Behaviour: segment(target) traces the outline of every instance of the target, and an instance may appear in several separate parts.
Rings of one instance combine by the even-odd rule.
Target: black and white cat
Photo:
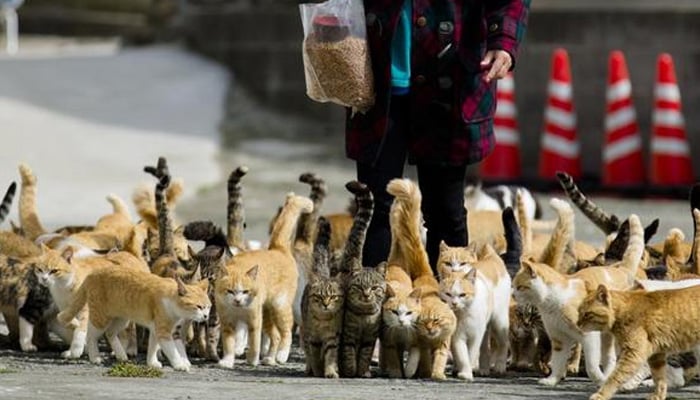
[[[540,219],[542,216],[542,210],[538,201],[528,189],[522,186],[508,185],[500,185],[488,187],[483,187],[481,182],[474,184],[468,184],[465,188],[465,206],[469,211],[478,210],[490,210],[501,211],[508,207],[515,208],[515,199],[517,190],[522,190],[527,216],[531,219]]]

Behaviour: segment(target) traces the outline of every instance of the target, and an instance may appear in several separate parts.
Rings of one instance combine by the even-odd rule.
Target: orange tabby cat
[[[577,327],[578,307],[587,293],[601,282],[623,290],[632,287],[644,248],[643,229],[637,215],[630,215],[630,241],[622,261],[611,266],[586,268],[571,275],[564,275],[556,271],[552,266],[524,259],[520,270],[513,279],[514,296],[518,303],[535,305],[540,313],[546,330],[552,342],[552,370],[550,376],[541,380],[541,384],[553,386],[565,377],[569,350],[577,343],[582,343],[586,362],[586,370],[590,378],[596,382],[601,382],[607,374],[600,370],[601,341],[603,345],[602,353],[604,365],[611,366],[614,355],[610,340],[603,335],[602,342],[595,333],[583,333]],[[569,242],[571,229],[558,225],[552,237],[553,249],[560,248]],[[574,213],[568,203],[553,198],[551,204],[560,215]],[[560,221],[573,221],[569,218],[560,217]]]
[[[163,278],[146,271],[112,267],[100,269],[90,274],[84,281],[75,295],[70,307],[61,312],[58,317],[62,323],[76,325],[80,323],[73,319],[87,307],[90,311],[87,343],[89,359],[94,363],[101,363],[97,341],[104,333],[118,361],[127,361],[127,356],[117,335],[131,321],[148,328],[150,332],[147,360],[149,366],[158,368],[163,367],[157,358],[158,349],[161,348],[175,370],[188,371],[190,366],[186,353],[179,349],[173,340],[172,333],[178,323],[184,320],[203,321],[207,320],[211,305],[207,292],[208,281],[204,280],[194,285],[185,285],[179,279]]]
[[[298,274],[296,264],[292,252],[292,242],[297,222],[301,213],[310,213],[314,207],[310,199],[289,193],[283,208],[275,223],[268,249],[244,252],[232,258],[215,281],[215,295],[217,311],[220,315],[222,328],[223,358],[219,361],[219,365],[226,368],[233,368],[235,353],[235,333],[237,324],[244,323],[248,329],[248,345],[247,362],[252,365],[257,365],[260,355],[262,329],[270,338],[270,346],[268,353],[262,361],[265,364],[283,363],[287,361],[291,344],[293,321],[292,304],[296,293]]]
[[[388,263],[394,265],[402,265],[410,275],[415,289],[420,289],[421,309],[416,324],[419,351],[412,350],[406,367],[406,376],[413,376],[416,371],[419,378],[446,379],[445,370],[452,336],[456,327],[456,317],[449,307],[439,298],[439,285],[432,272],[420,234],[422,216],[420,206],[422,198],[418,185],[408,179],[394,179],[387,185],[387,191],[395,197],[391,209],[391,220],[400,222],[402,226],[392,225],[392,235],[399,235],[391,248]]]
[[[657,400],[666,399],[667,392],[666,371],[666,357],[671,353],[688,350],[700,345],[700,332],[697,328],[697,323],[700,319],[700,285],[683,289],[648,292],[642,290],[624,291],[609,290],[605,285],[601,285],[584,299],[578,310],[578,325],[583,331],[600,330],[612,332],[621,350],[614,370],[599,390],[588,399],[593,400],[608,400],[614,395],[621,385],[634,375],[644,362],[648,362],[656,388],[650,399]]]

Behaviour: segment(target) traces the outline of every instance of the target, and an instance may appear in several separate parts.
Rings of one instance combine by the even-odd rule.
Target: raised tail
[[[112,205],[114,215],[115,214],[120,214],[126,217],[131,221],[131,216],[128,207],[122,199],[118,196],[114,194],[109,194],[106,198],[108,202]]]
[[[283,251],[291,252],[293,241],[299,217],[302,213],[310,213],[314,207],[312,201],[308,198],[289,193],[286,198],[285,203],[274,224],[270,238],[269,249],[275,249]]]
[[[313,263],[310,275],[324,279],[330,277],[330,249],[329,249],[331,234],[331,227],[329,222],[323,217],[319,217],[318,222],[316,241],[315,242],[313,252]]]
[[[245,227],[245,212],[242,197],[242,191],[241,180],[248,172],[248,166],[240,166],[229,174],[227,189],[228,193],[227,218],[227,240],[228,246],[241,249],[245,249],[243,234]]]
[[[691,188],[690,195],[690,200],[691,214],[695,222],[694,226],[693,235],[693,243],[692,248],[690,254],[688,258],[688,264],[694,265],[698,260],[696,257],[696,253],[698,250],[698,246],[695,244],[698,240],[698,230],[700,227],[695,217],[695,210],[700,208],[700,184],[696,184]]]
[[[354,195],[357,206],[357,211],[354,216],[352,226],[344,249],[340,268],[340,272],[347,274],[362,270],[362,252],[367,232],[374,210],[373,196],[369,188],[364,184],[357,181],[351,181],[346,184],[346,189]]]
[[[392,239],[388,263],[402,266],[410,276],[412,280],[425,276],[433,276],[427,253],[423,244],[420,231],[422,220],[421,208],[422,195],[417,185],[409,179],[392,179],[387,186],[387,192],[394,197],[390,213],[390,223],[392,235]]]
[[[314,233],[322,204],[327,195],[327,187],[325,181],[313,173],[304,173],[299,177],[299,181],[307,184],[311,186],[309,198],[313,201],[313,212],[302,214],[300,217],[296,235],[296,240],[310,245],[313,241]]]
[[[520,231],[521,241],[521,250],[523,254],[530,254],[532,251],[532,247],[533,235],[531,223],[532,222],[527,214],[523,196],[524,196],[523,191],[517,190],[515,198],[515,208]]]
[[[522,254],[522,239],[520,230],[515,218],[514,212],[511,207],[507,207],[502,214],[502,221],[507,245],[505,254],[504,252],[501,256],[511,277],[513,277],[520,267],[520,258]]]
[[[0,205],[0,223],[2,223],[5,219],[8,214],[13,200],[16,192],[16,182],[12,182],[8,188],[6,192]]]
[[[556,198],[552,198],[549,203],[556,212],[558,216],[558,221],[547,245],[540,257],[540,262],[547,264],[556,270],[562,272],[560,267],[562,263],[568,245],[573,240],[574,232],[574,212],[570,205],[565,201]]]
[[[20,225],[26,236],[29,240],[34,240],[41,235],[47,232],[39,220],[36,204],[36,188],[37,180],[31,169],[28,165],[23,163],[19,165],[19,170],[21,178],[21,185],[19,205],[19,213]]]
[[[620,220],[614,215],[609,215],[598,206],[587,198],[580,190],[574,182],[573,178],[565,172],[557,172],[556,174],[561,185],[569,198],[582,212],[582,213],[607,235],[617,231],[620,225]]]
[[[159,255],[174,255],[173,233],[172,222],[169,213],[168,206],[165,195],[165,191],[170,184],[171,178],[167,164],[167,160],[163,157],[159,157],[158,162],[156,167],[148,166],[144,167],[144,171],[152,175],[158,179],[155,189],[155,202],[157,213],[157,217],[159,237]]]
[[[644,230],[638,216],[632,213],[628,219],[629,223],[629,243],[625,251],[622,259],[621,266],[629,270],[630,279],[634,279],[640,264],[644,250],[645,245],[644,242]]]
[[[693,240],[693,245],[691,251],[690,259],[691,271],[696,274],[700,276],[700,254],[698,254],[700,247],[700,237],[695,233]],[[693,211],[694,227],[694,233],[700,231],[700,209],[694,207]]]

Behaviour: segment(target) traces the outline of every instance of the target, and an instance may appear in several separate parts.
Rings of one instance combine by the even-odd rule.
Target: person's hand
[[[511,55],[507,52],[503,50],[490,50],[485,55],[480,65],[483,70],[488,69],[488,73],[483,76],[484,82],[490,82],[494,79],[500,79],[506,77],[512,65]]]

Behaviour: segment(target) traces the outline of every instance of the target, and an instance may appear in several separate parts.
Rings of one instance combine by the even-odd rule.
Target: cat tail
[[[91,277],[87,276],[74,296],[72,301],[69,306],[57,315],[57,320],[62,324],[73,328],[77,328],[78,323],[75,319],[78,314],[83,310],[87,302],[87,287]]]
[[[700,237],[697,232],[700,232],[700,209],[694,207],[693,211],[694,227],[694,233],[693,244],[691,249],[691,253],[689,259],[689,263],[691,267],[691,272],[700,275]]]
[[[693,237],[693,242],[692,247],[687,263],[693,266],[699,259],[695,256],[698,249],[696,242],[699,234],[698,230],[700,226],[695,215],[695,210],[700,208],[700,183],[693,185],[690,192],[690,203],[691,213],[693,217],[694,222]]]
[[[628,219],[629,223],[629,243],[624,253],[621,266],[628,269],[630,278],[632,281],[635,277],[644,252],[645,245],[644,240],[644,230],[638,216],[632,213]]]
[[[561,185],[569,198],[582,212],[582,213],[607,235],[616,232],[620,226],[620,222],[617,216],[613,215],[609,215],[598,206],[587,198],[580,190],[574,182],[573,178],[568,174],[564,172],[557,172],[556,174]]]
[[[506,207],[502,214],[502,221],[507,245],[506,250],[501,256],[511,277],[511,279],[520,268],[520,258],[522,254],[522,239],[520,229],[516,221],[514,212],[512,207]]]
[[[174,255],[173,233],[172,222],[169,215],[168,206],[165,195],[165,191],[169,187],[171,180],[171,176],[168,169],[167,160],[163,157],[159,157],[158,162],[156,167],[148,166],[144,167],[144,171],[152,175],[158,179],[155,189],[155,202],[157,214],[157,218],[159,238],[159,255]]]
[[[296,195],[293,193],[288,193],[286,197],[285,203],[282,209],[274,223],[270,238],[269,249],[274,249],[286,252],[291,252],[294,237],[299,218],[302,213],[310,213],[313,208],[313,203],[309,198]]]
[[[392,179],[387,186],[387,192],[394,197],[390,212],[390,223],[392,239],[388,263],[402,266],[410,276],[412,280],[425,276],[434,276],[430,266],[428,256],[421,238],[421,225],[422,221],[421,206],[422,197],[419,187],[409,179]]]
[[[574,236],[574,212],[568,202],[556,198],[552,198],[549,203],[556,212],[558,216],[558,221],[548,243],[540,257],[539,262],[549,265],[554,269],[560,272],[567,272],[562,270],[561,265],[568,247]]]
[[[313,263],[310,276],[325,279],[330,278],[330,252],[331,226],[327,219],[323,217],[319,217],[318,221],[317,234],[313,250]]]
[[[120,214],[131,220],[131,216],[128,207],[125,203],[120,197],[115,194],[111,194],[106,197],[107,201],[111,204],[114,214]]]
[[[137,187],[134,190],[131,198],[138,215],[145,224],[150,228],[157,229],[157,225],[158,227],[156,208],[154,203],[153,194],[150,187],[145,184],[142,184]]]
[[[299,181],[307,184],[311,186],[309,198],[313,201],[313,211],[310,213],[303,213],[300,217],[295,240],[309,245],[313,243],[315,231],[321,207],[325,198],[327,197],[327,186],[324,180],[312,173],[304,173],[299,177]]]
[[[340,273],[349,274],[362,269],[362,252],[367,232],[374,210],[374,206],[372,193],[366,185],[357,181],[351,181],[346,184],[346,189],[354,195],[357,206],[357,210],[353,218],[353,223],[344,249],[340,269]]]
[[[529,254],[532,250],[532,235],[533,237],[531,221],[527,214],[524,199],[524,193],[520,190],[516,191],[515,204],[516,213],[520,228],[520,234],[522,242],[521,247],[523,254]]]
[[[39,219],[36,204],[36,189],[37,179],[30,167],[23,163],[19,165],[19,170],[21,178],[21,184],[19,206],[19,213],[20,225],[27,238],[33,241],[41,235],[47,233],[46,229],[44,228]]]
[[[8,214],[13,200],[16,192],[16,182],[12,182],[8,188],[6,192],[0,205],[0,223],[2,223],[5,219]]]
[[[239,166],[230,173],[227,184],[228,199],[227,210],[227,242],[229,247],[233,247],[242,250],[246,248],[243,237],[243,232],[245,228],[245,212],[242,197],[242,189],[241,180],[248,172],[248,166]]]

